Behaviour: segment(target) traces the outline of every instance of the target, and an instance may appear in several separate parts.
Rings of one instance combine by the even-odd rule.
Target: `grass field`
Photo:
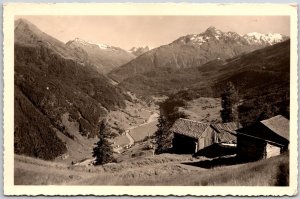
[[[164,154],[160,155],[150,155],[149,151],[144,151],[145,156],[139,156],[122,161],[119,163],[113,163],[102,166],[69,166],[21,156],[15,156],[15,184],[73,184],[82,185],[178,185],[201,186],[207,186],[211,185],[226,186],[287,186],[289,183],[289,157],[287,154],[265,160],[249,163],[230,165],[217,165],[211,168],[205,168],[201,162],[208,162],[211,160],[193,158],[189,155]]]
[[[156,121],[154,121],[147,124],[139,126],[133,129],[129,132],[132,137],[134,140],[135,141],[139,141],[143,140],[146,136],[150,136],[154,134],[156,132],[157,128],[157,126],[155,126],[159,123]]]
[[[220,98],[211,98],[202,97],[195,99],[187,102],[187,103],[186,107],[180,107],[180,109],[179,110],[184,112],[189,118],[190,119],[198,121],[207,122],[220,122],[221,120],[220,114],[221,106],[221,102]]]
[[[117,136],[114,141],[115,142],[115,146],[119,145],[120,146],[124,146],[128,144],[129,142],[129,140],[127,136],[125,135],[119,135],[121,136]]]
[[[204,171],[188,173],[189,174],[182,174],[180,178],[177,176],[162,179],[158,179],[158,181],[154,181],[149,184],[169,185],[170,184],[176,185],[207,186],[289,186],[289,164],[288,155],[284,155],[277,157],[250,163],[231,166],[224,166],[218,167]]]

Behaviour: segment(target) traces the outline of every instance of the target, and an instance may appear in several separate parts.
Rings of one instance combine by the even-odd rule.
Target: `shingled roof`
[[[227,143],[236,142],[236,134],[235,130],[239,129],[238,128],[237,124],[233,122],[229,122],[231,123],[223,123],[211,124],[211,127],[217,132],[216,136],[218,137],[218,141],[223,143]]]
[[[288,145],[289,143],[289,120],[280,115],[276,116],[256,123],[250,126],[243,128],[237,130],[238,134],[243,135],[247,135],[257,139],[261,139],[274,144],[284,145]]]
[[[289,140],[289,120],[284,117],[280,115],[276,115],[278,116],[275,116],[266,120],[261,121],[262,125],[263,124],[274,132],[286,139]]]
[[[193,138],[198,139],[207,128],[210,127],[210,124],[206,123],[204,123],[187,119],[179,118],[181,119],[176,120],[176,122],[175,122],[170,130],[171,131],[175,133],[188,136]]]

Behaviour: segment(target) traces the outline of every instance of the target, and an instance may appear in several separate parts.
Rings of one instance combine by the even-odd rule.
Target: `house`
[[[216,143],[223,143],[232,144],[236,143],[236,137],[233,131],[237,129],[235,123],[215,124],[211,125],[211,124],[180,118],[175,122],[170,130],[174,134],[173,141],[173,149],[175,153],[193,154],[203,149]]]
[[[226,146],[236,146],[237,140],[236,133],[235,131],[242,125],[238,124],[238,125],[234,122],[231,122],[227,123],[215,123],[210,125],[211,127],[215,132],[215,137],[216,135],[215,142],[216,143]]]
[[[279,155],[284,152],[288,150],[289,140],[289,120],[280,115],[275,116],[269,119],[258,122],[250,126],[243,128],[237,130],[237,153],[238,157],[244,160],[252,161]]]

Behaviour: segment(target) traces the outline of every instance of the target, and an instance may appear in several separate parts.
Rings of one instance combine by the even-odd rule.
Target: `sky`
[[[233,31],[241,35],[252,32],[269,33],[279,33],[290,36],[290,21],[288,16],[17,16],[16,19],[20,18],[24,18],[36,25],[40,29],[46,33],[65,43],[70,40],[78,38],[95,43],[99,43],[106,44],[122,48],[128,50],[132,47],[148,46],[153,48],[170,43],[179,37],[189,34],[197,34],[201,33],[211,26],[213,26],[224,32]]]

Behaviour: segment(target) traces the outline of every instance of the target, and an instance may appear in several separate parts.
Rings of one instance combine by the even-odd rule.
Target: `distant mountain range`
[[[223,32],[213,27],[209,27],[205,32],[198,34],[192,34],[181,37],[169,44],[151,50],[143,54],[124,65],[113,70],[109,75],[112,78],[116,81],[121,82],[134,75],[141,74],[162,68],[168,68],[179,69],[197,67],[215,59],[227,59],[259,49],[288,39],[288,37],[280,34],[267,34],[267,35],[256,33],[250,33],[242,36],[234,32]]]
[[[119,86],[137,94],[141,96],[168,95],[183,90],[196,88],[203,89],[202,94],[205,96],[218,96],[226,82],[231,81],[237,84],[242,91],[248,91],[250,88],[262,85],[276,81],[276,84],[280,83],[284,84],[289,81],[289,55],[290,57],[289,45],[290,39],[283,42],[234,57],[227,59],[216,59],[199,66],[195,67],[181,69],[161,67],[141,74],[137,74],[126,79],[119,83]]]
[[[128,62],[136,57],[135,55],[120,48],[104,44],[96,44],[89,42],[83,40],[78,38],[73,39],[65,44],[76,51],[85,55],[89,64],[90,64],[96,67],[96,70],[100,72],[105,74],[109,72],[113,69],[118,67]]]

